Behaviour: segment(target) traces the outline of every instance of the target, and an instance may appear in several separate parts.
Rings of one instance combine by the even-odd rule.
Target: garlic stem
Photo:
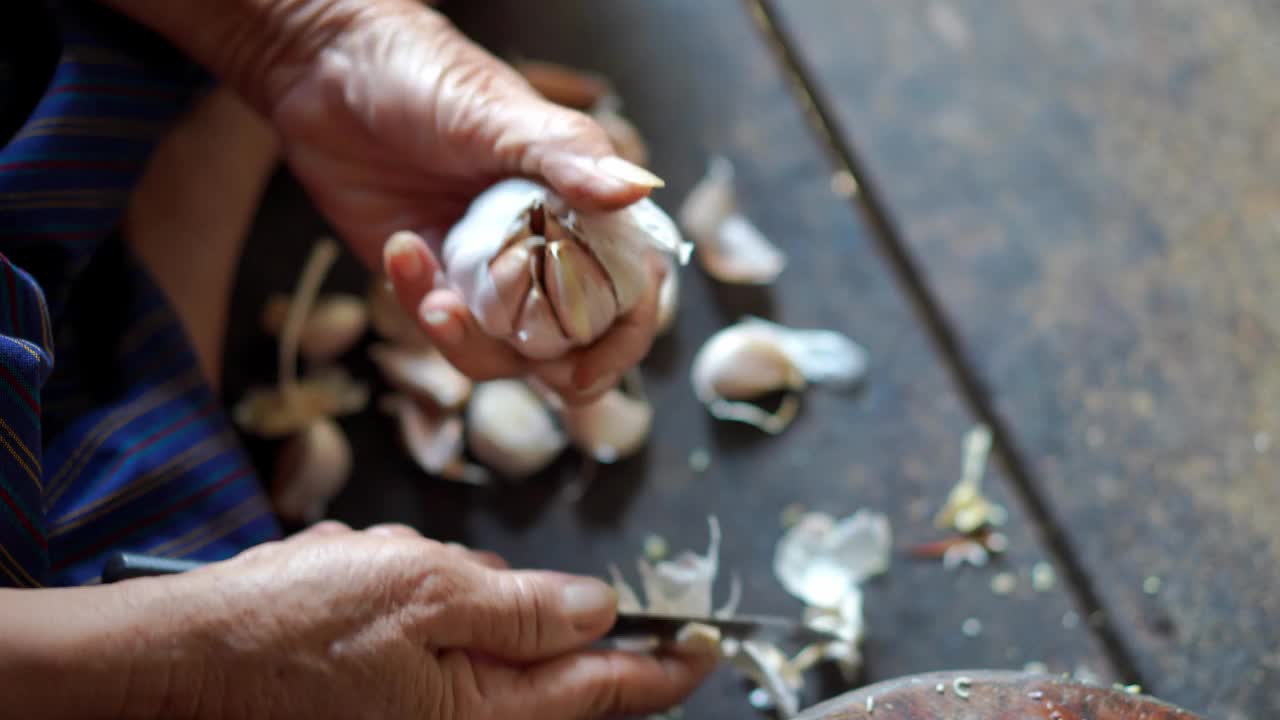
[[[324,279],[339,254],[339,247],[333,238],[321,238],[313,248],[304,266],[292,299],[282,332],[278,349],[278,382],[287,403],[292,404],[297,382],[297,362],[300,340],[306,322]]]

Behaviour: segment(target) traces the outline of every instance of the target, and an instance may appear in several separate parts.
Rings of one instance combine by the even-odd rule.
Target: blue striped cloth
[[[0,10],[0,17],[19,20],[0,32],[0,114],[3,118],[0,157],[0,585],[27,587],[95,582],[106,554],[124,549],[176,557],[217,560],[280,534],[255,474],[214,394],[203,380],[188,341],[164,295],[122,244],[117,231],[127,197],[160,136],[207,79],[160,40],[88,0],[43,3],[17,0],[18,7]]]

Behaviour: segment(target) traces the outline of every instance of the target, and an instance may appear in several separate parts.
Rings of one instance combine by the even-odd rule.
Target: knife
[[[838,641],[839,637],[833,633],[812,628],[794,620],[773,616],[737,615],[731,618],[713,618],[639,612],[619,612],[614,626],[606,633],[606,637],[655,637],[665,640],[675,639],[682,628],[691,623],[698,623],[716,628],[723,637],[745,640],[786,641],[804,644]],[[104,565],[101,577],[102,583],[112,583],[136,578],[180,573],[204,566],[205,562],[145,555],[136,553],[118,552],[110,556]]]

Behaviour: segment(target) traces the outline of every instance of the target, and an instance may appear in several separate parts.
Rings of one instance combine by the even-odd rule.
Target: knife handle
[[[111,583],[141,577],[175,574],[202,567],[205,563],[198,561],[169,558],[126,552],[119,552],[110,556],[104,565],[101,577],[102,583]]]

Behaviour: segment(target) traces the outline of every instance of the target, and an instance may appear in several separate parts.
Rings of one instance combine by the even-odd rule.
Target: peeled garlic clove
[[[312,523],[322,519],[330,502],[345,487],[352,470],[352,451],[346,436],[335,422],[327,418],[320,418],[310,423],[283,446],[278,456],[271,487],[272,503],[278,515],[289,521]]]
[[[567,406],[560,412],[565,427],[575,446],[601,463],[612,463],[630,456],[643,447],[650,433],[653,417],[653,408],[645,398],[631,396],[615,388],[589,404],[576,406]]]
[[[482,468],[467,463],[463,460],[464,438],[464,427],[461,418],[456,415],[431,416],[411,399],[401,394],[382,397],[379,404],[381,409],[396,418],[402,443],[415,463],[426,473],[468,484],[481,485],[489,483],[488,473]]]
[[[311,362],[327,362],[344,354],[357,344],[369,326],[369,310],[363,299],[355,296],[343,294],[333,294],[319,298],[304,327],[299,346],[301,354]]]
[[[715,157],[710,161],[707,173],[690,193],[680,211],[681,224],[694,240],[700,263],[712,277],[726,283],[759,285],[772,283],[785,268],[786,256],[775,246],[747,219],[737,212],[733,184],[733,167],[725,157]]]
[[[377,334],[388,341],[405,346],[421,346],[428,343],[427,337],[418,326],[414,319],[402,309],[389,280],[384,277],[376,276],[370,280],[367,296],[367,306],[371,325]]]
[[[608,80],[600,75],[558,64],[544,61],[518,61],[512,64],[525,78],[536,91],[549,101],[579,110],[590,109],[612,94],[612,88]]]
[[[496,380],[476,385],[467,408],[466,426],[467,442],[474,456],[484,464],[511,479],[523,479],[547,467],[565,448],[567,440],[548,409],[525,383],[515,380]]]
[[[369,356],[389,384],[401,391],[430,402],[437,407],[448,410],[459,408],[465,403],[471,391],[472,383],[468,377],[452,366],[439,350],[433,347],[409,348],[383,343],[377,343],[369,347]]]
[[[678,273],[678,267],[670,256],[663,256],[668,267],[661,286],[658,299],[657,334],[664,334],[673,326],[679,303],[679,297],[680,289]]]
[[[643,168],[648,165],[649,155],[647,146],[637,128],[614,108],[611,103],[606,103],[592,111],[592,116],[605,132],[619,156]]]
[[[544,264],[544,283],[548,300],[555,309],[565,334],[576,345],[588,345],[607,330],[617,315],[617,308],[608,277],[595,259],[574,241],[554,240],[546,246]]]

